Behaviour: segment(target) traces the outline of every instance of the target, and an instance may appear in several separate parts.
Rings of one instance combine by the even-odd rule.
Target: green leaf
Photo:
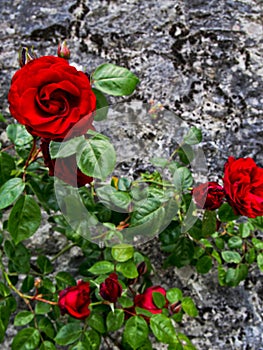
[[[11,293],[10,288],[2,282],[0,282],[0,298],[4,297],[2,298],[4,298],[10,295]]]
[[[194,145],[200,143],[202,140],[202,134],[201,130],[194,126],[193,128],[192,126],[187,134],[184,138],[184,142],[190,145]]]
[[[104,260],[106,261],[100,261],[95,263],[88,271],[92,273],[93,274],[97,275],[106,274],[114,271],[114,264],[111,262]]]
[[[60,272],[59,271],[55,278],[57,283],[58,289],[64,289],[68,286],[75,286],[76,284],[75,280],[70,273],[63,271]]]
[[[80,324],[78,323],[69,323],[62,327],[58,332],[54,340],[55,340],[56,343],[60,345],[68,345],[73,343],[78,340],[82,332],[82,328]]]
[[[51,306],[49,304],[42,302],[38,302],[35,306],[35,313],[39,315],[44,315],[50,312]]]
[[[226,272],[224,268],[223,269],[222,265],[218,265],[218,279],[220,286],[224,286],[225,284],[225,280]]]
[[[187,265],[192,261],[194,254],[194,247],[193,243],[189,238],[185,237],[181,237],[175,242],[175,246],[173,252],[167,259],[164,266],[169,265],[175,266],[179,268],[183,266]]]
[[[118,302],[120,303],[123,308],[126,308],[134,306],[133,305],[133,301],[129,298],[124,296],[120,296],[122,297],[118,298]]]
[[[32,275],[28,275],[24,278],[21,288],[21,292],[24,293],[28,293],[34,286],[34,277]]]
[[[123,274],[124,277],[132,279],[138,277],[138,274],[137,267],[133,261],[131,260],[129,260],[129,261],[117,263],[116,268],[117,271]]]
[[[190,297],[184,297],[182,301],[182,308],[188,315],[192,317],[196,317],[198,315],[198,311],[193,301]]]
[[[34,318],[34,314],[32,312],[28,311],[20,311],[15,317],[14,322],[14,326],[23,326],[31,322]]]
[[[108,106],[108,102],[104,94],[100,91],[94,88],[92,90],[96,96],[96,112],[94,116],[94,121],[101,121],[106,119],[107,117],[109,107]]]
[[[183,349],[186,350],[196,350],[196,349],[192,343],[191,342],[189,338],[184,334],[178,332],[177,336],[181,344],[183,344]]]
[[[91,79],[97,89],[107,94],[115,96],[119,96],[130,95],[134,90],[139,81],[139,79],[131,72],[128,69],[111,64],[105,63],[96,68],[96,69],[92,75]]]
[[[227,243],[229,248],[232,249],[237,249],[242,247],[242,244],[243,242],[241,238],[236,236],[234,236],[230,238]]]
[[[205,210],[203,217],[202,226],[202,236],[204,237],[208,237],[212,235],[212,234],[216,232],[216,212],[214,211]]]
[[[253,237],[252,240],[252,242],[255,248],[261,250],[263,249],[263,241]]]
[[[224,259],[225,262],[230,263],[234,263],[238,264],[242,259],[242,258],[238,252],[228,251],[223,251],[221,254],[223,259]]]
[[[148,336],[148,332],[149,332],[147,323],[146,322],[142,317],[138,316],[134,316],[130,318],[129,318],[127,322],[126,323],[123,335],[126,342],[135,350],[137,349],[144,344]]]
[[[165,306],[166,302],[166,299],[162,293],[157,292],[153,292],[152,295],[154,304],[159,308],[161,309]]]
[[[0,343],[2,343],[5,337],[6,328],[1,318],[0,319]]]
[[[92,312],[87,321],[88,325],[98,332],[103,334],[104,333],[106,332],[105,318],[97,313],[93,312]]]
[[[257,257],[257,264],[260,270],[263,271],[263,253],[259,253]]]
[[[190,164],[193,160],[195,155],[193,149],[190,145],[186,144],[182,145],[183,146],[179,148],[177,152],[182,163],[186,164],[184,165]]]
[[[69,350],[89,350],[90,348],[88,344],[86,343],[88,342],[84,342],[80,341],[79,342],[71,347],[70,348]]]
[[[37,265],[42,273],[44,274],[48,274],[52,272],[53,271],[53,267],[51,261],[46,256],[40,255],[39,255],[37,259]]]
[[[41,350],[56,350],[56,348],[53,343],[52,343],[49,341],[45,341],[41,344],[40,349]]]
[[[132,258],[134,254],[134,250],[133,246],[126,244],[120,244],[113,246],[111,250],[112,257],[117,261],[120,262],[124,262]]]
[[[166,252],[171,252],[173,251],[175,247],[176,241],[181,235],[181,227],[178,221],[172,221],[169,225],[164,231],[160,233],[159,238],[159,239],[162,243],[162,250]]]
[[[9,259],[10,259],[9,264],[9,268],[11,272],[23,273],[26,274],[29,272],[30,268],[30,254],[28,250],[21,242],[17,245],[15,246],[13,242],[8,240],[6,240],[4,246],[4,250]]]
[[[175,184],[175,189],[180,193],[192,186],[193,180],[190,170],[184,167],[179,167],[181,168],[176,169],[174,173],[173,180],[174,186]]]
[[[113,332],[118,330],[119,329],[120,329],[124,322],[124,311],[120,309],[115,309],[114,311],[110,311],[107,316],[106,320],[107,330],[109,332]]]
[[[182,291],[180,289],[176,288],[172,288],[168,290],[166,294],[166,297],[169,302],[170,303],[172,304],[178,301],[182,300],[183,296]]]
[[[100,134],[96,133],[90,138],[86,139],[85,143],[77,153],[77,162],[78,166],[83,173],[89,176],[99,179],[105,180],[111,173],[114,169],[116,161],[116,156],[115,151],[113,146],[106,138],[101,136]]]
[[[218,213],[220,221],[225,222],[227,222],[235,220],[240,216],[235,214],[231,206],[227,203],[223,203],[218,210]]]
[[[42,332],[46,334],[49,338],[53,339],[56,333],[55,329],[53,325],[53,324],[49,318],[45,317],[44,317],[40,319],[38,323],[38,329]]]
[[[12,143],[13,143],[18,147],[22,147],[30,143],[33,139],[32,135],[27,131],[24,125],[18,124],[9,124],[6,129],[8,137]]]
[[[86,144],[84,136],[78,136],[80,137],[75,137],[63,142],[51,141],[49,145],[49,150],[51,159],[60,158],[65,158],[70,156],[78,152],[78,150]]]
[[[225,282],[228,286],[232,286],[233,287],[237,286],[240,282],[246,278],[248,273],[248,269],[247,265],[243,264],[240,264],[236,269],[232,268],[230,268],[226,271]]]
[[[41,221],[41,212],[39,207],[35,200],[30,196],[26,195],[20,197],[12,209],[8,222],[8,229],[15,243],[16,244],[32,236],[36,232],[40,225]]]
[[[12,350],[34,350],[37,348],[40,341],[40,334],[38,330],[34,328],[30,327],[28,328],[22,329],[22,330],[18,332],[14,338],[11,346]]]
[[[96,188],[96,193],[101,203],[107,207],[113,208],[111,209],[118,212],[128,212],[129,210],[129,206],[131,205],[132,199],[128,192],[124,192],[118,191],[118,190],[110,185],[106,185]]]
[[[84,333],[85,339],[85,344],[88,344],[89,348],[87,349],[94,350],[99,350],[101,341],[101,337],[95,330],[91,329]]]
[[[239,231],[241,235],[242,238],[246,238],[249,237],[251,229],[252,230],[253,230],[253,226],[250,222],[246,222],[244,223],[240,223],[239,227]]]
[[[13,178],[9,180],[6,183],[0,187],[0,209],[3,209],[11,205],[22,193],[25,187],[25,184],[21,178]]]
[[[248,263],[251,264],[256,260],[256,252],[255,248],[250,248],[252,249],[249,249],[245,255],[245,258]]]
[[[13,158],[9,154],[2,152],[0,154],[0,186],[1,186],[11,178],[11,174],[12,170],[14,170],[16,166],[15,167],[15,162]]]
[[[202,257],[197,261],[196,267],[197,271],[197,272],[202,273],[207,273],[211,269],[213,264],[212,262],[212,258],[210,256],[206,255]]]
[[[225,245],[225,242],[223,238],[219,237],[215,238],[215,243],[217,248],[221,250],[223,250]]]
[[[177,341],[177,338],[175,330],[170,319],[166,316],[162,314],[156,314],[151,317],[150,322],[150,327],[157,340],[166,344],[171,344]]]

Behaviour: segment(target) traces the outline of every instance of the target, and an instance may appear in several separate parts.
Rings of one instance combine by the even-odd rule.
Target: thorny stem
[[[33,311],[33,310],[30,304],[30,300],[35,300],[39,301],[52,305],[57,305],[57,302],[53,302],[49,300],[44,299],[41,295],[37,296],[39,295],[32,296],[26,295],[19,291],[12,283],[7,272],[6,272],[3,264],[0,258],[0,265],[2,272],[3,276],[5,279],[9,287],[20,297],[21,297],[29,308],[32,313]]]
[[[37,155],[38,155],[39,151],[39,149],[36,153],[36,145],[37,139],[35,136],[33,139],[33,142],[31,150],[25,164],[23,171],[23,178],[22,178],[25,183],[26,174],[26,170],[28,166],[29,166],[31,162],[35,160]]]
[[[53,262],[59,257],[65,253],[65,252],[69,250],[73,247],[76,246],[76,243],[73,243],[69,244],[66,246],[54,256],[51,260],[51,262]]]

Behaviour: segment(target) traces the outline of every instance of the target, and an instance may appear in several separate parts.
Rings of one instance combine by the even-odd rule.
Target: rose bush
[[[79,71],[74,67],[69,65],[68,61],[62,58],[53,56],[44,56],[39,58],[34,59],[17,71],[12,79],[11,86],[8,97],[11,115],[18,120],[19,123],[23,124],[32,135],[54,140],[84,134],[87,130],[92,128],[93,117],[92,114],[96,108],[96,98],[91,88],[87,75]]]
[[[199,208],[203,208],[209,210],[213,210],[217,209],[222,205],[225,194],[223,187],[218,184],[219,183],[213,182],[209,182],[201,184],[193,189],[192,193],[194,200],[196,204]]]
[[[62,316],[67,313],[73,317],[79,319],[84,319],[90,315],[89,305],[90,303],[90,288],[89,283],[79,280],[76,286],[69,287],[59,292],[59,296],[58,305],[61,311]]]
[[[224,185],[224,189],[229,203],[233,208],[237,214],[243,215],[252,218],[259,216],[263,216],[263,169],[257,166],[252,158],[244,158],[236,159],[233,157],[229,157],[227,163],[225,164],[224,179],[223,177]]]
[[[263,228],[262,213],[262,171],[250,158],[237,160],[230,156],[225,168],[224,189],[214,181],[196,186],[189,166],[195,155],[194,146],[202,141],[202,132],[194,126],[180,139],[168,158],[155,157],[149,160],[154,171],[141,171],[132,178],[112,173],[118,165],[114,148],[108,137],[92,130],[92,113],[95,107],[95,98],[91,89],[96,93],[97,122],[107,118],[107,101],[103,93],[119,96],[131,94],[138,82],[137,77],[125,68],[103,63],[89,77],[71,67],[64,59],[49,56],[38,59],[25,48],[20,59],[24,67],[14,75],[9,95],[10,111],[23,125],[9,123],[6,129],[8,144],[0,150],[0,217],[3,222],[0,232],[0,267],[3,278],[0,282],[0,343],[4,340],[6,330],[10,322],[19,327],[11,346],[12,350],[23,349],[55,350],[57,346],[72,349],[95,349],[116,346],[120,349],[152,349],[152,340],[168,344],[169,349],[195,349],[190,340],[173,323],[182,321],[184,313],[193,318],[199,314],[191,297],[184,297],[182,291],[174,285],[166,289],[161,285],[151,287],[154,270],[149,258],[133,247],[139,245],[142,237],[150,240],[158,234],[162,257],[163,267],[191,265],[199,273],[207,273],[216,265],[219,285],[236,286],[247,277],[250,265],[256,263],[263,272],[263,245],[260,232]],[[33,251],[33,236],[40,226],[43,213],[47,220],[50,232],[57,232],[59,251],[47,251],[44,247]],[[78,270],[74,258],[74,276],[67,271],[61,271],[60,257],[74,247],[82,260]],[[62,186],[57,192],[52,177],[56,176],[72,186]],[[70,53],[66,46],[60,46],[58,55],[69,57]],[[158,118],[158,109],[152,107],[148,112],[151,117]],[[18,297],[25,301],[27,310],[15,301]],[[148,195],[141,197],[141,184]],[[248,217],[239,221],[239,213]],[[68,132],[69,140],[61,142]],[[75,275],[82,277],[76,284]],[[136,197],[140,205],[133,205]],[[42,140],[30,135],[27,130]],[[47,240],[54,239],[52,233]]]
[[[49,176],[54,176],[54,175],[58,178],[62,180],[66,183],[74,187],[81,187],[92,182],[93,178],[83,174],[77,166],[76,156],[75,154],[68,157],[55,159],[51,159],[50,155],[49,150],[50,141],[42,138],[40,146],[43,156],[45,165],[49,168]]]

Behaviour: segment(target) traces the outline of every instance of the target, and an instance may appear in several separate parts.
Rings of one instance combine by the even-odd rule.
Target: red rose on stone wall
[[[243,215],[252,218],[259,216],[263,216],[263,169],[257,166],[252,158],[244,158],[236,159],[233,157],[229,157],[225,165],[224,178],[223,178],[226,197],[229,203],[237,214]]]
[[[139,307],[144,309],[147,310],[153,314],[157,314],[162,313],[162,309],[159,308],[155,305],[153,297],[153,293],[156,292],[160,293],[166,296],[166,292],[165,289],[160,286],[153,286],[146,289],[143,294],[136,295],[134,299],[134,305],[135,307]],[[167,301],[165,307],[169,306],[168,305],[168,301]]]
[[[96,108],[96,97],[92,91],[88,77],[82,72],[78,71],[72,66],[65,59],[53,56],[45,56],[32,60],[17,71],[12,79],[11,86],[8,97],[11,115],[18,120],[19,123],[23,124],[32,135],[50,139],[52,140],[84,134],[87,130],[92,128],[93,119],[92,114]]]
[[[93,181],[93,178],[83,174],[77,166],[76,155],[71,156],[63,158],[51,159],[49,151],[49,146],[50,140],[41,139],[41,145],[40,145],[44,160],[45,165],[49,168],[49,176],[55,176],[65,182],[74,187],[81,187]]]
[[[222,205],[225,194],[223,187],[221,186],[216,182],[209,182],[201,184],[193,189],[192,193],[194,200],[196,204],[199,208],[203,208],[207,210],[214,210],[218,208]]]
[[[61,311],[62,315],[67,313],[73,317],[79,319],[83,319],[89,316],[90,312],[89,308],[90,300],[90,288],[89,283],[79,280],[76,286],[69,287],[61,291],[59,295],[58,305]]]

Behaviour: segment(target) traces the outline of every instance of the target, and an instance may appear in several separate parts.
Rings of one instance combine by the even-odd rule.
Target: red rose
[[[223,187],[218,184],[219,183],[213,182],[209,182],[201,184],[193,189],[192,193],[194,200],[196,204],[199,208],[203,208],[209,210],[214,210],[218,208],[222,205],[225,194]]]
[[[90,300],[90,288],[89,283],[79,280],[77,286],[69,287],[60,292],[59,291],[59,296],[58,305],[63,316],[66,312],[67,313],[75,318],[79,319],[83,319],[89,316],[90,312],[89,308]]]
[[[234,157],[229,157],[225,165],[224,178],[224,188],[227,200],[237,214],[243,215],[252,218],[259,216],[263,216],[263,169],[257,166],[252,158],[241,158],[236,160]]]
[[[136,295],[134,299],[134,305],[135,307],[139,307],[144,309],[147,310],[153,314],[157,314],[162,313],[162,309],[158,308],[155,304],[153,298],[153,293],[156,292],[163,294],[166,298],[166,293],[165,289],[159,286],[153,286],[146,289],[143,294]],[[169,306],[168,305],[168,301],[166,301],[165,307]]]
[[[108,278],[106,278],[104,282],[100,284],[100,294],[103,299],[113,303],[115,303],[122,293],[122,287],[118,281],[118,277],[117,274],[113,273],[111,274],[110,274]]]
[[[81,187],[93,181],[93,178],[86,175],[82,173],[78,167],[77,168],[76,156],[74,155],[64,158],[51,159],[49,151],[49,145],[50,141],[48,140],[41,139],[41,143],[40,145],[44,160],[45,165],[49,168],[49,176],[55,176],[60,179],[74,187]]]
[[[77,71],[74,67],[69,65],[68,61],[62,58],[51,56],[44,56],[31,61],[17,71],[12,79],[11,86],[8,97],[11,115],[25,126],[32,135],[54,140],[83,134],[92,127],[93,118],[92,113],[96,108],[96,97],[92,91],[88,77],[82,72]]]

